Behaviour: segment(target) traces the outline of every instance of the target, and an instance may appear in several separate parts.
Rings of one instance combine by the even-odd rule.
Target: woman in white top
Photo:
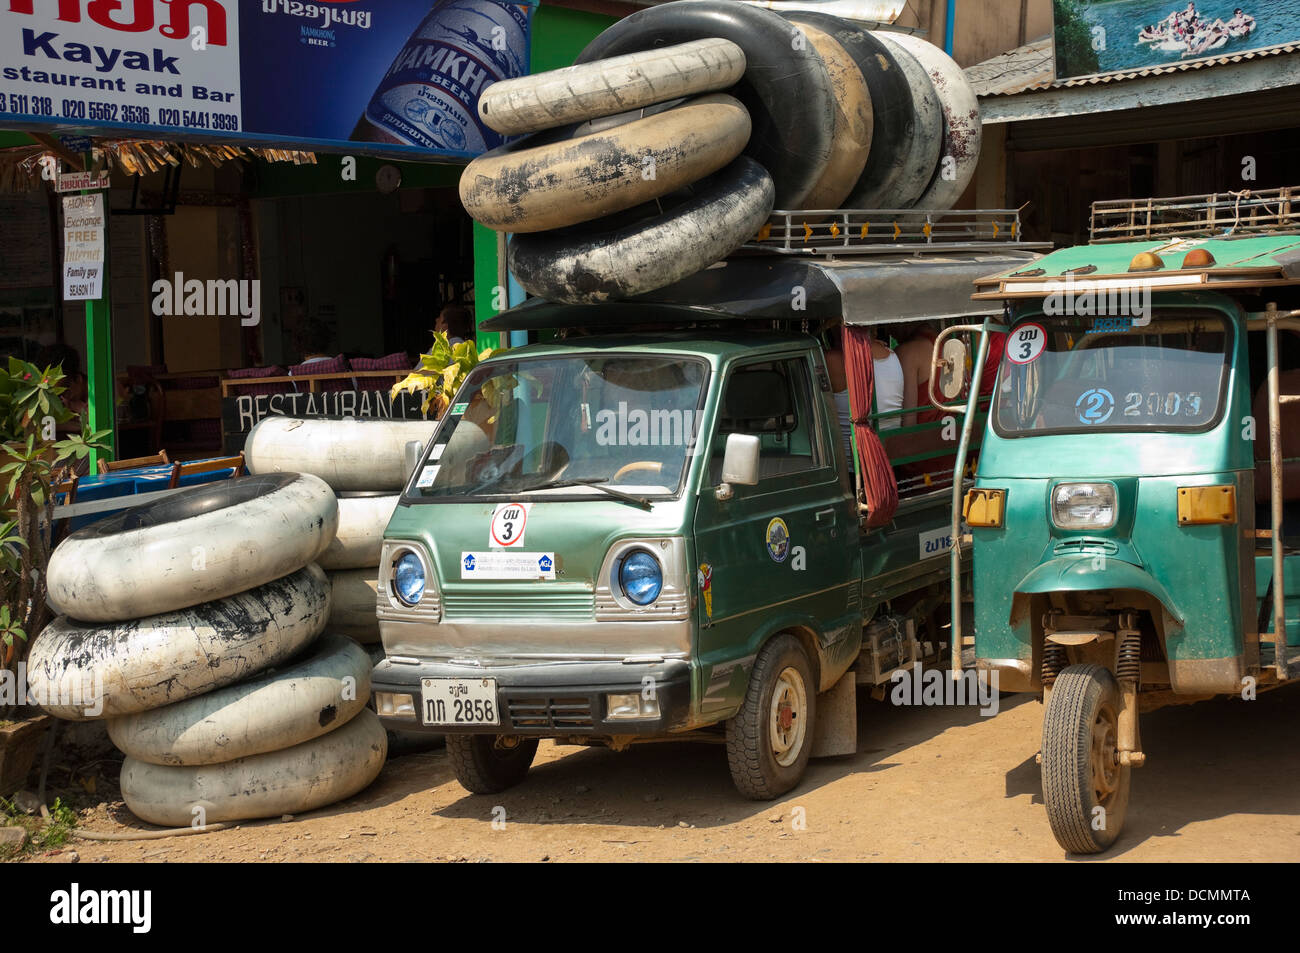
[[[875,411],[879,413],[903,409],[904,381],[902,367],[897,355],[883,341],[872,339],[872,350],[875,391]],[[826,351],[828,371],[847,460],[852,464],[852,419],[842,343],[843,326],[841,322],[830,329],[831,347]],[[877,421],[875,427],[878,433],[901,426],[901,417],[896,416]]]

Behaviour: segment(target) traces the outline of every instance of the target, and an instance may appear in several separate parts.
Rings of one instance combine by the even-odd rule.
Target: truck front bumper
[[[373,669],[371,692],[411,695],[414,703],[415,718],[380,716],[387,728],[422,731],[437,733],[513,734],[540,737],[608,737],[618,735],[659,736],[691,728],[691,672],[687,660],[671,659],[642,663],[607,661],[535,661],[505,664],[471,665],[439,661],[395,662],[387,658]],[[423,678],[495,679],[500,725],[425,725],[422,718],[421,687]],[[651,689],[659,707],[659,716],[633,719],[608,718],[607,695],[641,693]]]

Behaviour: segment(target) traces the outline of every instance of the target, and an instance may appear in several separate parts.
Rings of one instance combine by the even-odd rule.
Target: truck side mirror
[[[760,441],[757,436],[738,433],[728,434],[722,469],[722,480],[724,484],[755,485],[759,482],[759,463]]]
[[[419,463],[423,452],[423,444],[417,440],[405,442],[403,449],[403,462],[408,479]]]
[[[967,372],[967,349],[963,341],[953,336],[945,341],[937,362],[938,379],[937,383],[940,394],[947,400],[951,400],[959,396],[966,382]]]

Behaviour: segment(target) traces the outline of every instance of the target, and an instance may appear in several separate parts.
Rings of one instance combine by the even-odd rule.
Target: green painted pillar
[[[108,191],[103,191],[104,229],[104,258],[101,298],[85,302],[86,326],[86,365],[88,400],[88,427],[91,433],[107,429],[115,430],[115,386],[110,315],[109,232],[108,226],[110,213]],[[90,472],[95,473],[100,459],[113,459],[115,455],[116,437],[115,432],[109,436],[109,452],[93,450],[90,455]],[[86,168],[93,167],[87,155]]]

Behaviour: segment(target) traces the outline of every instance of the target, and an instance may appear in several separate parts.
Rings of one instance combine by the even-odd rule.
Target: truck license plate
[[[422,678],[422,709],[423,723],[430,726],[465,725],[500,725],[500,719],[497,704],[497,684],[495,678],[430,678]]]

